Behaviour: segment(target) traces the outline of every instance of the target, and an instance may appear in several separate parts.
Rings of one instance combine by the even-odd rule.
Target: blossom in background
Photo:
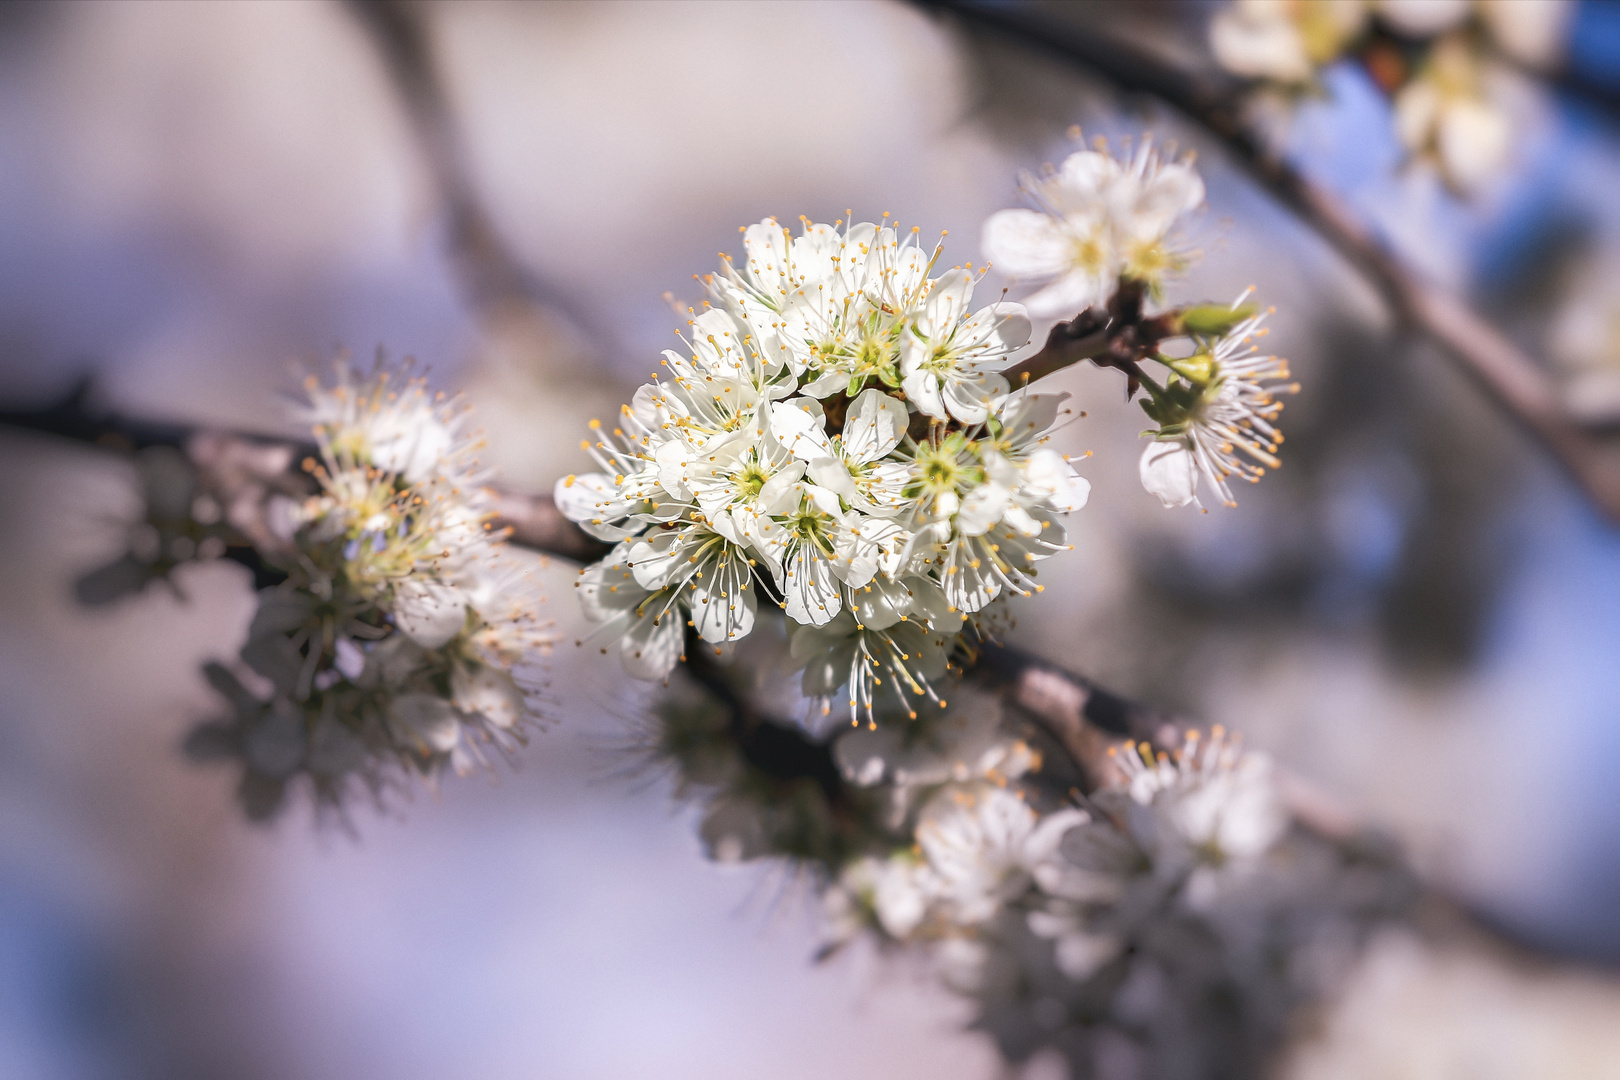
[[[340,356],[334,363],[335,380],[328,386],[313,374],[304,380],[305,400],[293,406],[293,419],[309,426],[339,460],[363,463],[414,484],[434,476],[478,482],[476,454],[484,444],[470,429],[470,409],[461,401],[430,390],[423,378],[413,377],[410,360],[393,371],[379,361],[367,375],[357,371],[347,356]]]
[[[243,799],[257,817],[275,812],[291,779],[306,776],[322,804],[338,805],[355,777],[373,792],[403,771],[433,777],[442,766],[464,769],[483,760],[485,747],[509,748],[533,715],[534,683],[515,669],[548,647],[553,638],[539,613],[540,597],[533,566],[510,552],[493,529],[477,454],[482,445],[459,402],[431,395],[423,383],[380,365],[364,376],[340,360],[335,386],[311,380],[302,417],[311,421],[321,457],[303,463],[317,490],[302,500],[272,495],[275,507],[264,515],[278,535],[261,557],[287,574],[285,582],[263,591],[241,659],[271,687],[268,699],[248,691],[234,675],[216,666],[209,676],[234,704],[234,716],[194,734],[192,749],[244,762]]]
[[[751,632],[760,581],[787,613],[806,692],[826,700],[847,686],[852,720],[874,722],[882,700],[915,717],[915,698],[940,699],[937,690],[971,618],[1006,591],[1032,594],[1036,563],[1067,547],[1055,517],[1083,506],[1087,488],[1062,456],[1042,445],[1059,412],[1009,390],[1000,372],[1027,341],[1030,323],[1021,305],[1000,302],[973,310],[974,273],[961,267],[930,277],[939,256],[890,223],[806,223],[798,237],[769,220],[743,229],[746,259],[706,279],[710,300],[689,321],[683,352],[665,352],[666,377],[639,389],[611,429],[593,421],[594,438],[583,444],[601,470],[560,480],[554,495],[559,509],[593,535],[620,544],[612,556],[581,574],[577,589],[595,641],[617,645],[626,669],[641,678],[662,678],[683,655],[686,629],[719,648]]]
[[[921,805],[911,829],[914,845],[883,857],[861,856],[844,867],[822,897],[835,940],[847,940],[866,925],[875,924],[891,939],[945,939],[973,933],[998,917],[1006,908],[1026,901],[1041,866],[1051,860],[1067,831],[1089,819],[1079,810],[1063,809],[1043,815],[1029,806],[1020,790],[1007,786],[1008,775],[990,770],[984,775],[995,778],[951,781],[932,788],[932,795]],[[1013,779],[1020,774],[1018,751],[1003,739],[1001,757]]]
[[[1433,161],[1451,187],[1466,195],[1482,187],[1507,161],[1513,129],[1502,86],[1504,59],[1520,66],[1544,69],[1555,67],[1562,53],[1574,7],[1566,0],[1239,0],[1216,13],[1210,24],[1210,44],[1217,61],[1233,74],[1295,88],[1314,82],[1316,71],[1356,46],[1368,71],[1392,98],[1395,134],[1410,154]],[[1376,19],[1376,32],[1368,33],[1369,15]]]
[[[912,841],[885,854],[862,854],[839,867],[824,889],[823,904],[833,942],[842,943],[870,927],[890,941],[927,943],[934,949],[946,979],[971,994],[996,993],[997,980],[1032,963],[1006,951],[1023,935],[1046,944],[1050,963],[1075,992],[1105,967],[1122,962],[1143,945],[1174,947],[1174,936],[1160,943],[1152,935],[1177,924],[1202,939],[1255,932],[1244,920],[1267,917],[1265,859],[1287,834],[1291,820],[1265,756],[1246,753],[1217,726],[1207,739],[1193,730],[1174,755],[1131,744],[1111,754],[1116,777],[1092,796],[1091,811],[1069,806],[1038,810],[1028,795],[1038,787],[1040,760],[1022,740],[1008,739],[994,710],[971,717],[947,714],[926,729],[930,734],[914,747],[906,735],[885,729],[851,732],[837,740],[837,755],[851,784],[892,791],[893,820]],[[1016,977],[1005,992],[1020,993]]]
[[[1274,356],[1260,355],[1253,339],[1265,333],[1260,327],[1266,312],[1243,318],[1216,338],[1194,334],[1197,352],[1185,359],[1162,358],[1172,374],[1163,388],[1152,387],[1143,408],[1158,426],[1148,433],[1155,439],[1142,453],[1139,469],[1143,486],[1169,508],[1197,502],[1198,485],[1205,484],[1228,506],[1236,505],[1227,481],[1234,475],[1256,483],[1267,469],[1281,465],[1275,455],[1283,438],[1273,424],[1283,405],[1275,395],[1297,391],[1295,384],[1279,384],[1290,376],[1286,362]],[[1239,314],[1246,293],[1231,308]]]
[[[1418,75],[1399,90],[1394,100],[1396,134],[1409,152],[1435,160],[1448,182],[1465,193],[1479,188],[1501,168],[1512,144],[1509,118],[1488,92],[1486,63],[1461,36],[1444,38],[1432,48]]]
[[[1393,30],[1407,37],[1423,39],[1430,38],[1459,26],[1468,19],[1474,6],[1473,0],[1372,0],[1377,16]]]
[[[921,809],[915,837],[934,879],[932,901],[951,925],[966,926],[985,922],[998,913],[1005,904],[1022,896],[1033,885],[1036,868],[1052,857],[1068,830],[1089,820],[1082,811],[1067,808],[1042,816],[1029,806],[1020,793],[992,782],[948,787]]]
[[[1366,0],[1238,0],[1215,15],[1210,27],[1211,45],[1218,61],[1228,70],[1245,77],[1269,79],[1284,84],[1309,83],[1317,69],[1337,58],[1362,33],[1368,16]]]
[[[1156,296],[1170,276],[1184,269],[1196,255],[1178,229],[1184,217],[1204,202],[1204,184],[1188,159],[1164,161],[1146,136],[1134,148],[1126,142],[1122,158],[1115,158],[1100,140],[1096,149],[1073,152],[1058,169],[1040,177],[1025,175],[1022,188],[1039,209],[1007,209],[990,216],[983,230],[983,249],[1002,272],[1021,279],[1050,282],[1025,302],[1033,314],[1070,316],[1089,307],[1102,305],[1116,290],[1122,277],[1142,284]]]
[[[1547,69],[1555,67],[1562,57],[1575,11],[1574,0],[1541,0],[1527,4],[1519,0],[1479,0],[1479,13],[1496,46],[1512,60],[1533,68]]]
[[[1152,833],[1152,850],[1162,858],[1170,845],[1181,845],[1206,864],[1217,867],[1261,856],[1279,840],[1288,826],[1289,816],[1273,780],[1270,761],[1264,755],[1246,752],[1217,725],[1206,740],[1197,730],[1187,731],[1181,748],[1173,755],[1154,751],[1145,744],[1109,752],[1123,776],[1122,790],[1135,804],[1152,809],[1159,826]]]

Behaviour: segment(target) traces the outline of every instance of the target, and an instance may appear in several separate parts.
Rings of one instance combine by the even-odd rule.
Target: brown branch
[[[1088,308],[1071,320],[1054,325],[1043,348],[1001,373],[1016,388],[1088,359],[1100,366],[1118,368],[1129,377],[1128,397],[1135,394],[1140,373],[1137,362],[1152,355],[1162,340],[1180,335],[1184,330],[1181,311],[1173,311],[1149,317],[1144,313],[1144,289],[1140,282],[1123,280],[1103,308]]]
[[[1620,522],[1620,458],[1563,407],[1543,367],[1459,299],[1407,266],[1332,191],[1311,182],[1249,132],[1241,120],[1246,87],[1240,80],[1186,72],[1126,40],[1088,26],[1083,34],[1069,24],[1018,8],[953,0],[920,0],[923,7],[952,14],[962,25],[992,32],[1101,75],[1123,89],[1156,97],[1216,138],[1248,174],[1375,285],[1399,320],[1436,343],[1488,396],[1546,448],[1606,516]]]
[[[542,494],[527,494],[494,490],[497,526],[510,528],[509,543],[584,564],[599,560],[612,549],[612,545],[588,535],[558,509],[551,496]]]

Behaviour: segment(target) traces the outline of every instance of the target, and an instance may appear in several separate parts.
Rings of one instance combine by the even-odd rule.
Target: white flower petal
[[[510,729],[525,715],[527,708],[523,692],[507,672],[481,665],[475,672],[469,673],[459,666],[453,673],[451,683],[455,707],[464,713],[478,714],[497,728]]]
[[[466,621],[467,599],[457,587],[412,576],[395,587],[391,613],[398,628],[424,649],[436,649],[444,645],[464,627]]]
[[[1212,21],[1210,31],[1210,44],[1218,62],[1229,71],[1248,78],[1267,78],[1287,83],[1303,82],[1311,77],[1313,68],[1297,24],[1285,17],[1254,17],[1233,7],[1218,13]]]
[[[955,519],[956,526],[964,535],[975,536],[983,534],[1000,522],[1010,500],[1010,493],[999,484],[991,482],[975,488],[963,499]]]
[[[1069,265],[1072,242],[1059,223],[1045,213],[1024,209],[1007,209],[993,214],[985,223],[981,245],[987,257],[1004,273],[1016,276],[1044,277],[1062,273]]]
[[[1170,508],[1182,506],[1195,500],[1198,472],[1195,458],[1189,447],[1181,440],[1155,440],[1145,448],[1139,464],[1140,477],[1145,490],[1159,498],[1165,507]]]
[[[948,414],[944,398],[937,375],[918,367],[905,375],[902,381],[902,387],[908,399],[925,415],[941,420],[948,419]]]
[[[853,460],[864,464],[879,460],[894,450],[906,433],[909,422],[909,415],[904,404],[888,394],[875,388],[868,388],[860,393],[848,409],[842,439],[844,453]]]
[[[685,627],[678,608],[672,608],[655,623],[651,617],[644,618],[633,624],[620,643],[620,655],[622,667],[631,677],[651,681],[661,679],[671,671],[682,655]]]

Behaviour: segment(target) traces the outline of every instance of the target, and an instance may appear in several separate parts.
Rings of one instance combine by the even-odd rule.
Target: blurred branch
[[[133,419],[110,411],[101,412],[91,404],[93,379],[87,376],[74,383],[65,396],[58,401],[39,409],[0,408],[0,425],[56,436],[74,441],[93,444],[109,450],[128,452],[154,446],[181,447],[198,430],[195,426],[179,423]],[[288,442],[273,436],[263,436],[265,440]]]
[[[838,803],[843,791],[844,779],[833,757],[830,744],[810,739],[800,726],[785,718],[773,719],[744,693],[737,690],[724,667],[715,660],[712,650],[695,632],[688,630],[682,671],[716,700],[729,713],[729,733],[747,762],[766,776],[778,780],[808,779],[814,781],[832,804]]]
[[[425,21],[426,5],[414,0],[345,0],[346,6],[372,39],[414,130],[425,162],[445,210],[448,248],[465,296],[480,314],[489,315],[514,306],[529,307],[539,304],[561,311],[577,325],[585,324],[566,296],[522,265],[504,241],[486,209],[466,166],[466,150],[435,63]]]
[[[1307,179],[1279,155],[1265,148],[1241,121],[1245,84],[1235,79],[1185,71],[1124,39],[1089,27],[1084,31],[1021,6],[957,0],[916,0],[925,9],[950,14],[966,29],[994,33],[1098,74],[1127,91],[1155,96],[1218,139],[1247,173],[1374,284],[1399,320],[1436,343],[1474,382],[1548,450],[1609,520],[1620,522],[1620,453],[1585,429],[1562,405],[1544,368],[1459,299],[1404,264],[1332,191]]]
[[[968,677],[978,679],[1035,720],[1075,761],[1094,787],[1110,776],[1107,749],[1124,739],[1149,742],[1169,750],[1178,747],[1183,727],[1171,717],[1103,689],[1091,681],[1015,648],[983,641]],[[151,423],[93,410],[88,382],[78,385],[64,400],[39,410],[0,410],[0,424],[90,444],[119,454],[161,445],[182,450],[195,467],[233,486],[248,480],[265,485],[267,467],[286,471],[289,492],[309,480],[295,463],[318,452],[314,446],[274,436],[227,433],[179,423]],[[708,647],[691,636],[683,669],[730,711],[740,739],[768,765],[789,774],[813,776],[826,787],[830,760],[825,747],[796,736],[805,746],[784,744],[777,731],[799,731],[793,722],[769,723],[770,712],[735,687]],[[512,544],[586,564],[607,554],[612,545],[590,536],[562,514],[550,496],[498,490],[493,491],[499,523],[511,528]],[[256,545],[273,546],[277,542],[243,515],[231,518]],[[232,549],[232,556],[260,575],[268,568],[253,548]],[[254,469],[224,468],[250,455],[263,460]],[[229,505],[236,492],[218,492]]]
[[[1028,654],[995,643],[983,643],[974,672],[1042,724],[1096,782],[1106,776],[1106,749],[1121,737],[1175,745],[1177,728],[1164,716]],[[0,410],[0,424],[64,438],[121,453],[156,446],[177,447],[194,460],[201,451],[211,460],[228,456],[229,444],[281,449],[288,465],[316,452],[315,446],[273,436],[225,433],[180,423],[151,423],[93,410],[88,380],[61,401],[38,410]],[[549,495],[495,491],[498,519],[512,529],[511,543],[583,564],[604,556],[612,546],[587,534],[560,512]],[[730,710],[740,730],[752,731],[763,726],[797,730],[795,725],[765,724],[766,712],[735,690],[708,649],[689,646],[685,671]],[[787,750],[784,767],[826,781],[825,747],[814,753]],[[783,748],[774,747],[760,752],[772,754]]]
[[[516,545],[584,564],[593,562],[609,553],[613,545],[588,535],[558,509],[551,496],[542,494],[522,494],[494,489],[496,526],[510,528],[509,541]]]
[[[1175,751],[1188,726],[1165,713],[1110,692],[1089,679],[1023,651],[984,641],[966,677],[978,681],[1041,728],[1078,768],[1089,792],[1119,779],[1108,753],[1129,742],[1146,742],[1161,750]],[[149,423],[90,411],[83,385],[61,403],[36,411],[0,410],[0,424],[69,439],[118,453],[163,446],[182,449],[198,468],[219,476],[243,465],[243,457],[280,462],[289,488],[309,479],[292,464],[315,448],[270,436],[241,436],[180,424]],[[813,781],[835,808],[845,802],[846,784],[828,742],[813,740],[789,717],[775,715],[770,703],[758,701],[734,675],[737,670],[718,663],[711,649],[691,634],[682,670],[727,712],[729,735],[746,761],[763,775],[778,781]],[[512,543],[582,563],[603,555],[610,546],[587,535],[560,513],[549,496],[496,492],[498,512],[513,528]],[[1303,827],[1336,844],[1362,847],[1371,835],[1365,820],[1313,785],[1287,772],[1278,772],[1279,786],[1292,814]],[[232,546],[226,555],[253,570],[258,588],[273,584],[280,574],[253,547]],[[1449,906],[1467,924],[1487,928],[1489,921],[1471,908],[1430,889],[1428,894]],[[1498,940],[1517,941],[1512,927],[1488,926]]]
[[[64,399],[38,410],[0,409],[0,425],[55,436],[122,454],[163,445],[181,450],[198,470],[218,472],[218,462],[273,450],[285,468],[319,452],[314,444],[263,433],[224,432],[189,424],[132,419],[113,412],[98,412],[90,403],[90,380],[77,383]],[[549,495],[497,490],[493,490],[497,527],[509,527],[513,544],[580,563],[592,562],[606,554],[613,546],[586,534],[560,512]],[[305,478],[295,471],[288,476],[301,483]]]

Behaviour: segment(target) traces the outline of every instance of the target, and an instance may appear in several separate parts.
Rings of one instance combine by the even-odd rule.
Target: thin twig
[[[1374,283],[1400,321],[1435,342],[1467,375],[1555,457],[1601,511],[1613,521],[1620,521],[1620,455],[1590,433],[1564,408],[1542,366],[1460,300],[1407,266],[1332,192],[1310,181],[1252,135],[1241,120],[1245,86],[1239,81],[1183,71],[1129,42],[1088,25],[1083,34],[1065,23],[1019,8],[953,0],[918,0],[922,7],[951,14],[964,26],[990,31],[1100,74],[1125,90],[1155,96],[1218,139],[1248,174]]]

